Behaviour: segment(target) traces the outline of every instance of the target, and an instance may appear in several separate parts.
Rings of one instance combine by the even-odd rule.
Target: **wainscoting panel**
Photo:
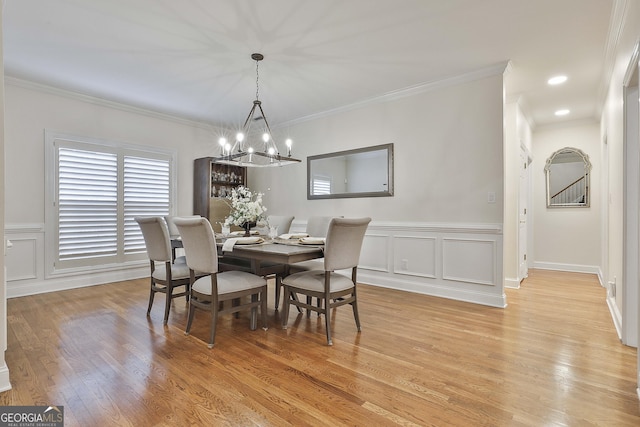
[[[369,226],[363,244],[358,272],[358,282],[367,284],[497,307],[506,307],[503,282],[502,261],[502,228],[500,224],[446,224],[391,222],[373,222]],[[148,276],[148,266],[144,262],[75,272],[68,275],[49,279],[45,278],[44,225],[12,224],[5,228],[6,238],[14,242],[14,252],[7,255],[7,297],[14,297],[94,285]],[[292,232],[305,231],[306,225],[302,220],[292,224]]]
[[[11,281],[33,279],[37,278],[37,246],[38,239],[35,237],[13,237],[9,239],[13,245],[6,253],[7,281]]]
[[[388,272],[389,270],[388,262],[389,244],[390,239],[387,235],[367,234],[364,239],[361,252],[359,268],[365,268],[369,270],[384,272]]]
[[[437,273],[436,268],[437,239],[433,237],[405,236],[394,236],[393,270],[395,274],[416,276],[428,278],[436,278]]]
[[[453,281],[458,281],[484,285],[496,285],[495,263],[496,251],[495,242],[491,240],[479,240],[456,238],[445,238],[443,241],[443,279]]]

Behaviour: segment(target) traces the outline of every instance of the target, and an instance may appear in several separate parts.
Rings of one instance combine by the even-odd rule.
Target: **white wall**
[[[5,86],[6,107],[5,152],[6,159],[4,168],[7,184],[5,191],[5,224],[7,236],[14,242],[14,249],[7,255],[9,296],[14,296],[114,281],[148,274],[148,267],[142,266],[136,270],[113,270],[93,274],[89,277],[81,275],[44,281],[44,260],[45,218],[44,131],[48,129],[93,138],[174,149],[178,151],[177,168],[178,193],[174,210],[176,214],[192,214],[193,205],[193,159],[210,154],[207,149],[213,150],[214,130],[206,126],[75,94],[14,79],[7,79]]]
[[[339,213],[346,216],[369,215],[377,221],[405,221],[460,223],[484,223],[501,224],[503,217],[503,147],[502,74],[453,85],[438,87],[428,92],[388,102],[373,104],[362,108],[312,120],[291,126],[288,130],[296,143],[292,156],[302,159],[308,156],[394,142],[395,166],[395,195],[391,197],[323,200],[306,200],[306,163],[274,169],[249,170],[249,180],[255,190],[264,192],[266,206],[285,206],[299,220],[314,215],[331,215]],[[488,192],[496,193],[496,203],[487,203]]]
[[[503,232],[504,246],[504,276],[505,286],[515,288],[519,287],[521,280],[525,278],[520,276],[519,266],[520,262],[519,255],[519,238],[520,214],[519,210],[520,190],[520,183],[521,151],[524,147],[525,152],[531,152],[531,128],[522,111],[517,101],[505,104],[505,139],[504,182],[505,186],[504,209],[504,228]],[[530,219],[528,227],[533,227],[533,218]]]
[[[8,368],[5,361],[5,353],[7,346],[7,321],[6,298],[5,261],[5,257],[0,255],[0,392],[11,388]],[[4,94],[4,84],[0,88],[0,164],[5,164],[5,143]],[[0,174],[0,224],[2,224],[2,233],[3,255],[5,242],[4,234],[5,190],[5,174]],[[4,73],[2,49],[3,45],[2,40],[2,14],[4,5],[4,1],[0,8],[0,81],[4,81]]]
[[[594,122],[581,122],[573,124],[566,124],[561,127],[536,130],[533,134],[533,160],[531,167],[534,190],[534,203],[533,210],[535,227],[533,260],[534,267],[570,271],[579,271],[600,274],[601,220],[601,205],[602,193],[601,186],[600,133],[598,124]],[[555,151],[566,147],[573,147],[581,150],[587,154],[592,165],[590,181],[590,207],[582,208],[546,208],[546,185],[544,169],[547,160]]]
[[[502,277],[503,151],[502,69],[497,68],[435,84],[421,92],[292,125],[289,129],[296,142],[294,154],[300,157],[391,142],[395,143],[395,197],[306,201],[306,162],[282,168],[248,171],[248,181],[253,190],[265,192],[265,202],[271,214],[294,214],[294,227],[303,228],[307,217],[316,215],[372,216],[373,220],[364,244],[359,279],[368,283],[501,307],[505,305]],[[7,230],[20,245],[9,270],[9,296],[15,296],[120,280],[147,275],[146,264],[131,270],[119,269],[44,281],[44,130],[48,129],[96,138],[178,149],[178,214],[190,214],[192,210],[193,158],[217,154],[217,130],[183,121],[11,79],[7,87],[7,174],[11,182],[7,189]],[[487,203],[488,192],[495,193],[495,202]]]
[[[429,90],[398,99],[376,103],[290,125],[286,130],[295,142],[293,156],[304,160],[301,164],[273,169],[249,169],[248,181],[253,190],[265,192],[264,201],[271,214],[296,216],[291,230],[304,230],[305,219],[315,215],[369,216],[373,218],[365,241],[359,277],[362,282],[497,306],[505,305],[502,268],[503,173],[503,83],[501,70],[492,74],[434,86]],[[394,142],[395,192],[393,197],[306,200],[306,156],[314,155]],[[495,203],[488,203],[489,192],[495,193]]]
[[[640,3],[636,1],[616,0],[614,11],[614,22],[621,22],[620,30],[615,34],[612,51],[614,64],[613,65],[601,121],[601,137],[608,142],[603,148],[603,157],[607,159],[605,169],[608,173],[604,179],[608,192],[605,197],[608,203],[603,215],[607,219],[602,229],[605,236],[603,259],[603,280],[605,284],[614,283],[614,289],[609,291],[609,304],[617,329],[622,338],[621,326],[624,318],[630,313],[624,313],[624,309],[633,310],[632,316],[637,318],[640,305],[640,301],[625,301],[623,285],[625,281],[623,259],[624,237],[624,180],[623,176],[624,154],[624,92],[625,76],[635,47],[640,39]],[[640,384],[640,352],[639,354],[636,384]],[[632,284],[637,292],[638,283]],[[612,292],[616,296],[611,298]]]

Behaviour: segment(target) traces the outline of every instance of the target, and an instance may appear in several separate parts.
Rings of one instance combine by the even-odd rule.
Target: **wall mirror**
[[[587,155],[579,149],[567,147],[554,152],[547,160],[545,168],[546,182],[547,207],[590,207],[590,176],[591,164]]]
[[[318,199],[368,197],[393,196],[393,144],[380,145],[307,157],[307,199]]]

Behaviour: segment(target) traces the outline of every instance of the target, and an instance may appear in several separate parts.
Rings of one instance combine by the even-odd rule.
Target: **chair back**
[[[171,245],[168,228],[163,218],[158,216],[159,217],[135,217],[134,219],[138,224],[142,232],[144,238],[148,256],[150,260],[154,261],[165,262],[172,260]]]
[[[282,216],[268,215],[267,220],[269,227],[276,227],[278,235],[289,233],[290,229],[294,216]]]
[[[306,229],[306,233],[313,237],[326,237],[328,232],[329,224],[334,217],[330,216],[315,216],[308,219]]]
[[[179,237],[179,232],[175,224],[174,220],[177,218],[197,218],[201,217],[199,215],[187,216],[174,216],[168,215],[164,217],[164,218],[166,222],[169,232],[170,237],[173,238]]]
[[[179,231],[182,241],[186,257],[187,266],[192,270],[207,273],[214,273],[218,272],[218,259],[215,235],[210,223],[206,218],[199,217],[197,218],[176,218],[174,221]]]
[[[359,262],[361,249],[365,233],[371,218],[334,218],[330,221],[326,238],[325,247],[324,263],[326,271],[332,271],[356,267]]]

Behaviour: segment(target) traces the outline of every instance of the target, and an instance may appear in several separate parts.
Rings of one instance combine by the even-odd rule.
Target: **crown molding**
[[[283,123],[277,127],[290,126],[317,119],[362,108],[372,105],[388,102],[447,87],[470,82],[497,75],[502,75],[511,69],[509,60],[503,62],[462,74],[445,78],[437,81],[427,82],[401,89],[385,93],[381,95],[366,99],[340,107],[322,112],[306,116]]]
[[[167,121],[171,121],[179,124],[209,130],[223,127],[211,123],[200,121],[190,119],[122,103],[57,87],[16,77],[5,75],[5,85],[10,85],[27,89],[59,96],[78,101],[131,113],[143,115],[149,117]]]

